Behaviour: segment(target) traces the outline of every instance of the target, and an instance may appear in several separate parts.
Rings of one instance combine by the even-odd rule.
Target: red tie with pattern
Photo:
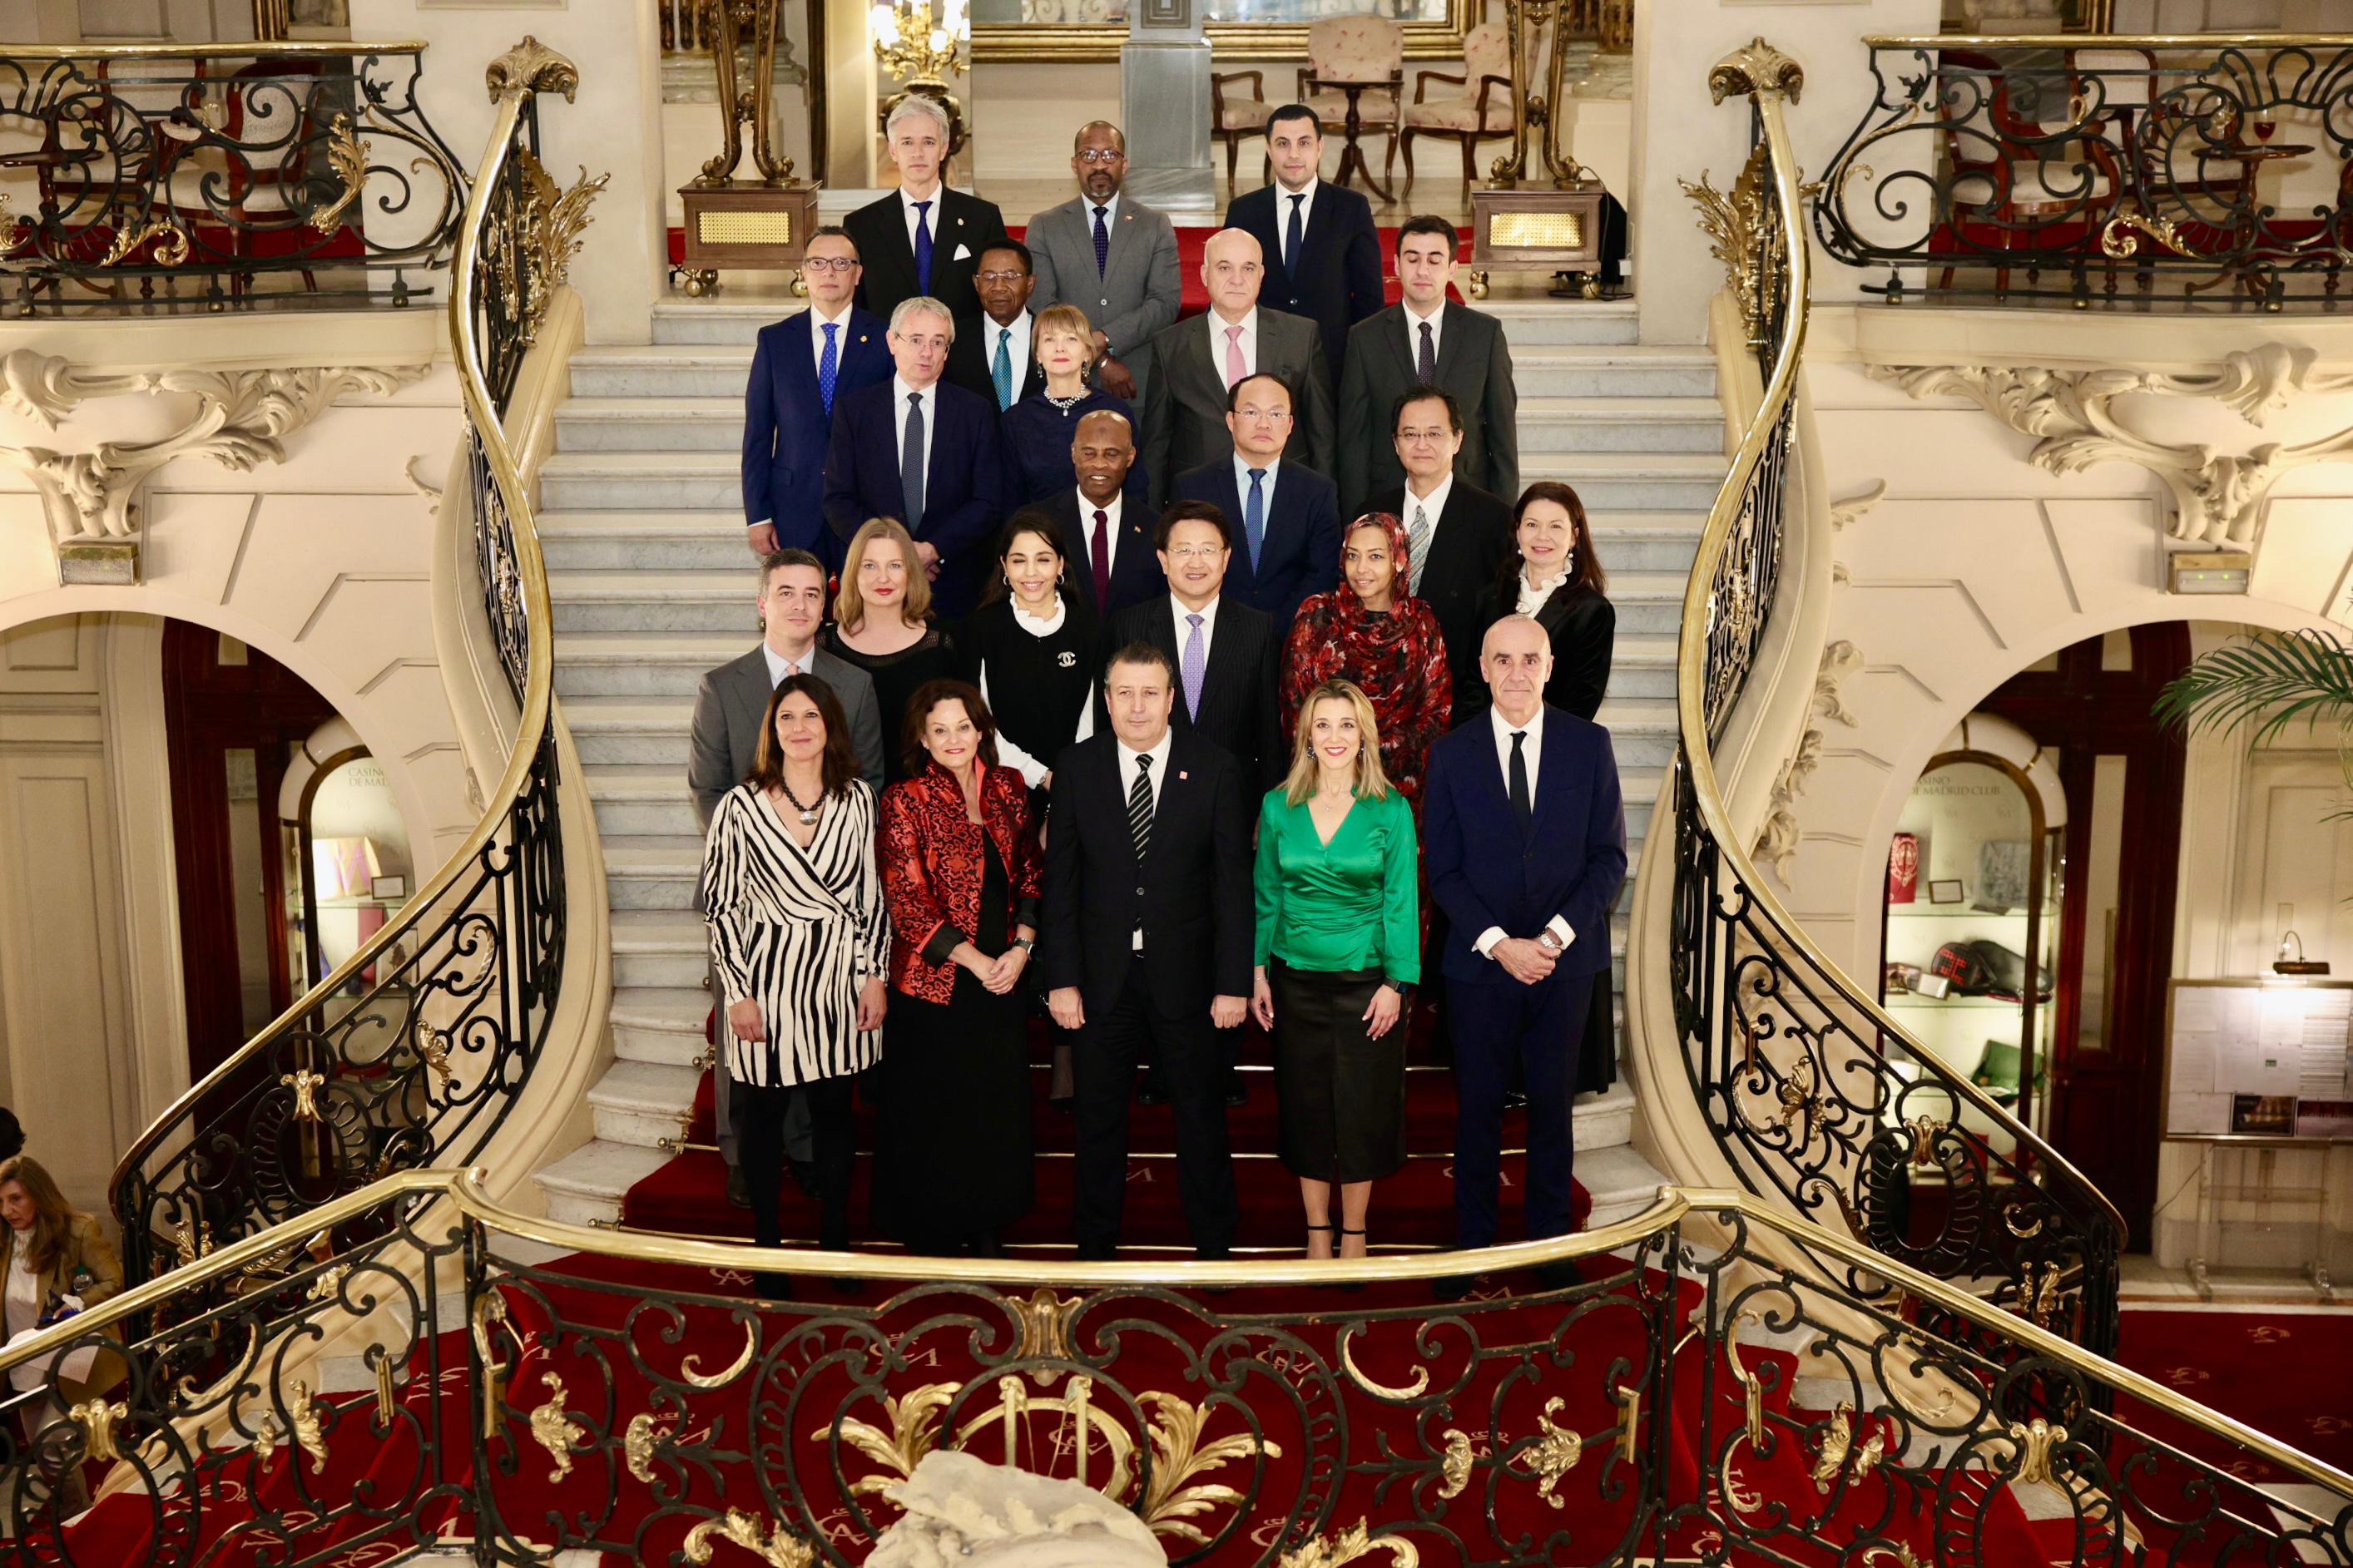
[[[1099,508],[1093,510],[1093,528],[1091,544],[1091,563],[1097,614],[1107,614],[1111,573],[1111,548],[1106,510]]]

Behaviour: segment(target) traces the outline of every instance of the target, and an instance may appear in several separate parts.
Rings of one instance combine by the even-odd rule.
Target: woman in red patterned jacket
[[[1369,698],[1377,717],[1381,768],[1419,815],[1426,761],[1430,745],[1448,730],[1453,698],[1446,649],[1436,616],[1427,603],[1411,595],[1407,533],[1396,515],[1370,512],[1357,519],[1344,534],[1339,586],[1305,600],[1291,630],[1282,662],[1281,711],[1289,739],[1306,695],[1323,682],[1351,681]]]
[[[884,792],[880,816],[880,873],[893,927],[888,973],[894,995],[880,1071],[881,1103],[876,1149],[873,1213],[877,1226],[921,1254],[999,1256],[998,1233],[1034,1206],[1027,993],[1019,983],[1033,948],[1042,868],[1021,773],[997,762],[994,721],[978,690],[962,680],[933,680],[917,689],[905,712],[906,777]]]

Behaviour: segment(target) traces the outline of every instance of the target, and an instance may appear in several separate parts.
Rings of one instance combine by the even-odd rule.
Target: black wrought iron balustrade
[[[418,102],[423,44],[273,44],[44,47],[0,46],[0,268],[17,314],[409,304],[441,286],[466,199],[465,174]]]
[[[1880,274],[1862,287],[1894,301],[1921,295],[2178,308],[2191,301],[2260,309],[2334,309],[2353,249],[2353,36],[1868,37],[1874,89],[1863,117],[1824,174],[1815,231],[1831,258]]]
[[[556,744],[549,726],[551,672],[546,589],[527,493],[499,418],[523,355],[557,289],[594,181],[559,196],[530,154],[537,92],[574,90],[571,64],[528,39],[489,70],[500,116],[459,231],[448,315],[465,401],[469,510],[491,642],[518,709],[514,746],[473,831],[397,916],[318,986],[194,1089],[126,1152],[111,1187],[133,1282],[200,1260],[215,1247],[299,1216],[395,1171],[480,1159],[512,1109],[548,1039],[565,972],[566,893]]]
[[[1796,174],[1780,109],[1803,85],[1796,66],[1760,44],[1717,67],[1716,87],[1749,96],[1757,135],[1751,163],[1732,193],[1712,204],[1711,226],[1747,241],[1727,247],[1765,392],[1712,510],[1686,595],[1679,660],[1680,752],[1672,772],[1673,887],[1668,943],[1675,1024],[1696,1108],[1744,1186],[1804,1216],[1847,1230],[1884,1258],[1960,1284],[2026,1320],[2100,1353],[2115,1347],[2121,1220],[2104,1194],[1999,1104],[1903,1032],[1860,986],[1806,939],[1732,833],[1713,756],[1764,652],[1780,598],[1793,471],[1793,414],[1806,329],[1809,279]],[[2004,1340],[1931,1310],[1920,1326],[2003,1360]],[[1860,1299],[1883,1289],[1877,1264],[1820,1261],[1824,1276]]]
[[[478,1564],[544,1564],[575,1549],[634,1562],[848,1566],[903,1516],[898,1486],[940,1452],[1083,1483],[1125,1511],[1182,1568],[1683,1563],[1850,1568],[2353,1563],[2353,1479],[1954,1289],[1743,1194],[1669,1192],[1635,1220],[1490,1255],[1496,1287],[1458,1303],[1432,1302],[1427,1281],[1461,1262],[1443,1254],[1334,1262],[1089,1266],[791,1254],[574,1227],[497,1209],[472,1173],[421,1171],[390,1178],[320,1213],[340,1245],[287,1225],[85,1314],[0,1354],[0,1379],[20,1394],[0,1436],[0,1491],[17,1551],[41,1564],[369,1562],[464,1541]],[[855,1300],[818,1285],[796,1301],[747,1299],[756,1275],[774,1267],[866,1279]],[[1868,1302],[1792,1255],[1886,1272]],[[1584,1281],[1545,1289],[1535,1269],[1573,1258]],[[109,1495],[79,1518],[85,1485]]]

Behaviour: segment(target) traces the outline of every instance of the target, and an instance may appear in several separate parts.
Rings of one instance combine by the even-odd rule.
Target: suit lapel
[[[905,207],[895,191],[887,200],[885,206],[883,246],[886,258],[898,270],[912,291],[918,289],[918,281],[914,256],[905,220]]]
[[[1388,344],[1399,372],[1403,387],[1410,387],[1418,383],[1418,368],[1415,350],[1410,339],[1412,321],[1402,306],[1395,307],[1396,314],[1392,330],[1380,334]]]
[[[1442,309],[1440,316],[1441,336],[1435,371],[1439,385],[1451,387],[1454,374],[1464,355],[1469,326],[1469,311],[1449,300]]]

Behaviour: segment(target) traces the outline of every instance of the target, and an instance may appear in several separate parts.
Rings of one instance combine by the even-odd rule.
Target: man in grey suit
[[[1202,274],[1212,305],[1208,313],[1166,328],[1154,342],[1155,374],[1148,386],[1142,421],[1145,477],[1155,506],[1166,502],[1177,474],[1228,459],[1233,451],[1227,415],[1229,388],[1250,375],[1271,375],[1290,387],[1295,414],[1288,456],[1302,466],[1330,475],[1335,449],[1331,386],[1315,322],[1259,305],[1264,266],[1261,243],[1245,230],[1225,229],[1211,236],[1205,246]]]
[[[1449,393],[1461,417],[1461,440],[1453,472],[1472,487],[1511,503],[1520,492],[1515,387],[1508,342],[1496,318],[1446,299],[1455,268],[1457,233],[1445,218],[1419,216],[1409,218],[1398,230],[1394,247],[1402,300],[1363,320],[1350,331],[1339,392],[1338,482],[1344,519],[1361,514],[1372,498],[1398,489],[1406,477],[1392,439],[1398,397],[1426,384]]]
[[[757,605],[764,629],[761,645],[702,677],[692,714],[689,778],[699,822],[705,834],[720,800],[749,773],[755,761],[767,705],[776,686],[791,673],[808,673],[828,685],[844,710],[861,774],[879,787],[884,760],[879,709],[870,676],[817,646],[825,616],[827,573],[817,555],[791,548],[763,558]],[[738,1131],[732,1119],[730,1083],[723,1054],[714,1073],[714,1118],[718,1144],[728,1169],[728,1197],[737,1207],[748,1205],[738,1162]],[[804,1102],[797,1098],[786,1122],[786,1145],[797,1170],[808,1166],[814,1156]]]
[[[1117,126],[1098,120],[1081,128],[1075,139],[1072,163],[1082,195],[1032,216],[1025,236],[1035,263],[1034,310],[1066,302],[1084,311],[1093,328],[1103,388],[1139,407],[1151,373],[1153,336],[1176,320],[1181,300],[1177,244],[1169,217],[1121,194],[1127,163],[1124,135]]]

